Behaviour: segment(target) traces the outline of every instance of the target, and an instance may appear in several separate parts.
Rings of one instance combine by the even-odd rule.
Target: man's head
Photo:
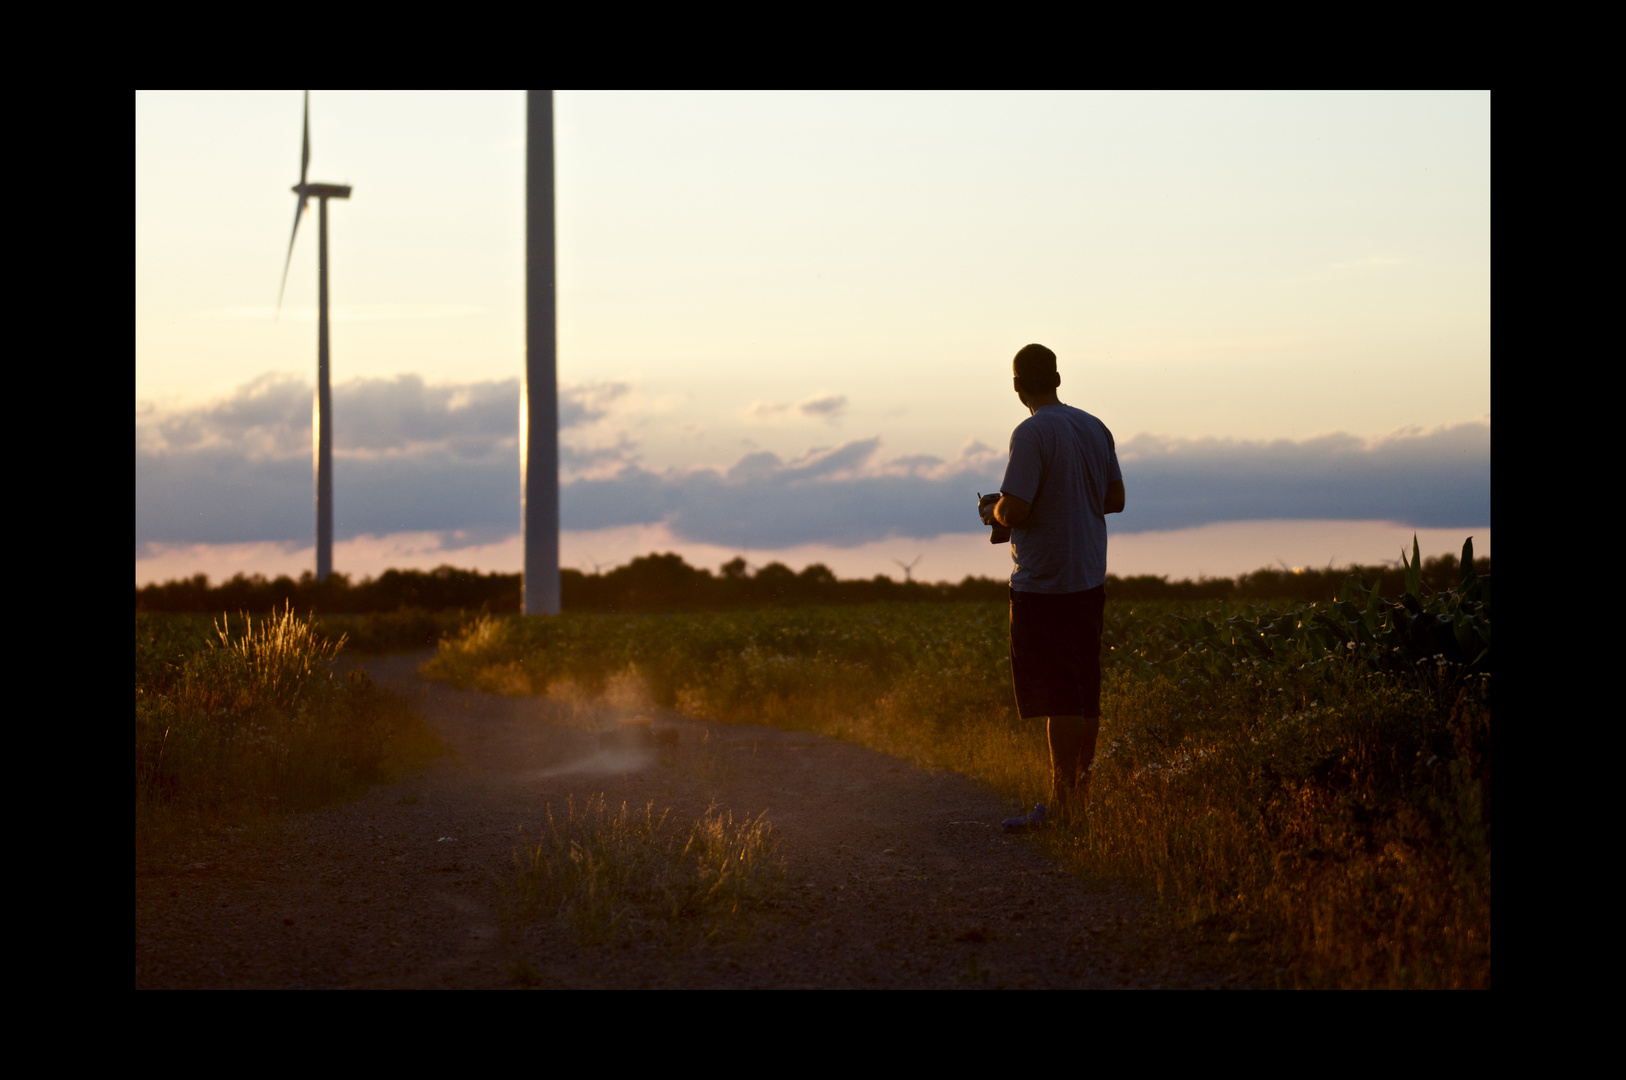
[[[1053,397],[1060,382],[1055,354],[1049,349],[1039,344],[1028,344],[1018,351],[1013,360],[1013,371],[1017,391],[1026,404],[1031,399],[1044,399]]]

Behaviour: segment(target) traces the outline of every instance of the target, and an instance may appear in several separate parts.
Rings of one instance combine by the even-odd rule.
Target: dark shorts
[[[1105,594],[1104,585],[1082,592],[1061,595],[1010,591],[1010,651],[1015,695],[1021,717],[1071,716],[1098,717],[1100,713],[1100,654]]]

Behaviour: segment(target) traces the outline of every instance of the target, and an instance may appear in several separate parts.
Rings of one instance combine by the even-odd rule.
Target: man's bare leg
[[[1089,776],[1094,757],[1099,728],[1099,717],[1067,716],[1051,716],[1047,722],[1052,769],[1053,802],[1063,814],[1082,809],[1089,793]]]

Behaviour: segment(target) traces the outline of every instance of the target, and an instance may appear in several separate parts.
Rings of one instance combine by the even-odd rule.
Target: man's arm
[[[1021,525],[1028,517],[1031,511],[1031,504],[1017,497],[1007,494],[1002,494],[999,502],[995,505],[993,513],[996,520],[1008,527],[1015,527]]]
[[[1031,504],[1017,497],[1007,494],[1002,494],[993,511],[994,518],[1006,527],[1016,527],[1021,525],[1031,514]],[[1124,510],[1126,501],[1124,484],[1121,480],[1111,482],[1106,493],[1104,509],[1105,514],[1119,513]]]

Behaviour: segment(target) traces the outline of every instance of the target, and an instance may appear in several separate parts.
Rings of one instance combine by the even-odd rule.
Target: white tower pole
[[[526,361],[520,408],[521,505],[524,555],[522,612],[527,615],[552,615],[560,613],[558,433],[554,183],[552,90],[533,90],[527,92],[526,261]]]
[[[319,342],[318,375],[314,406],[314,465],[316,525],[316,580],[326,581],[332,571],[333,509],[332,458],[333,439],[331,409],[329,322],[327,197],[320,197],[319,202]]]

